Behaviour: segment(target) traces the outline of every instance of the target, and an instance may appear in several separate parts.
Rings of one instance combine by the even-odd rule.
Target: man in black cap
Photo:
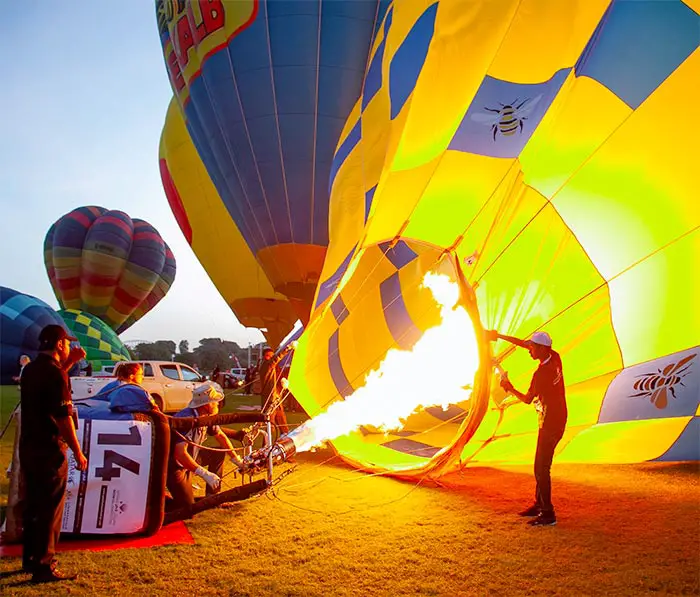
[[[67,478],[66,446],[72,450],[79,471],[87,470],[87,461],[79,444],[74,423],[70,385],[66,370],[86,354],[81,348],[71,349],[70,342],[74,339],[59,325],[47,325],[39,334],[39,357],[25,367],[22,377],[21,400],[20,466],[26,482],[23,541],[23,569],[33,574],[32,581],[39,583],[75,579],[77,574],[65,574],[58,570],[54,557],[56,544],[60,533]]]

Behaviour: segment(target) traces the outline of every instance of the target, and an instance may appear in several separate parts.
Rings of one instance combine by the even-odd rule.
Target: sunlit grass
[[[78,582],[51,586],[51,595],[183,595],[288,596],[545,595],[597,595],[698,594],[700,588],[700,475],[697,465],[579,466],[554,464],[553,477],[559,524],[552,528],[531,529],[515,513],[532,501],[533,481],[530,467],[468,469],[445,479],[445,487],[361,474],[341,464],[329,450],[298,456],[297,470],[283,479],[272,493],[228,507],[202,513],[187,523],[196,544],[99,552],[72,552],[60,555],[65,567],[82,570]],[[47,595],[46,588],[25,585],[26,575],[0,579],[0,593],[8,595]],[[18,568],[19,559],[0,560],[0,574]],[[241,403],[256,403],[257,398],[227,400],[226,411]]]

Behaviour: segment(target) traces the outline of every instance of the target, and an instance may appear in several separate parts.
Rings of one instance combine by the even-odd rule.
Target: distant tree
[[[181,340],[179,343],[178,347],[179,353],[183,355],[189,353],[189,342],[186,340]]]
[[[198,362],[197,357],[194,353],[188,352],[187,353],[175,355],[174,360],[178,362],[192,366],[196,364],[199,365],[199,360]]]
[[[172,341],[159,340],[154,343],[138,343],[134,349],[134,351],[139,360],[161,360],[168,361],[172,360],[176,350],[176,344]]]

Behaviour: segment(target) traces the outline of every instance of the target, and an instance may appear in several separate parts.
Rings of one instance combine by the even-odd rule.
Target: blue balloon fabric
[[[0,285],[0,385],[14,384],[13,377],[18,375],[20,370],[19,360],[22,355],[27,355],[33,360],[38,354],[39,334],[44,327],[51,324],[57,324],[67,329],[59,314],[45,302],[37,298]]]

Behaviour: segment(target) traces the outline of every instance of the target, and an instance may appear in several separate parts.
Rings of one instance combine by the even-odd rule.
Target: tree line
[[[199,345],[191,351],[187,340],[181,340],[178,344],[170,340],[159,340],[155,342],[146,342],[135,345],[131,350],[135,359],[144,360],[175,361],[198,367],[200,371],[205,372],[213,370],[217,365],[223,370],[239,366],[246,367],[248,363],[248,349],[240,346],[235,342],[216,338],[204,338],[199,341]],[[254,363],[257,359],[261,344],[251,347],[251,362]]]

